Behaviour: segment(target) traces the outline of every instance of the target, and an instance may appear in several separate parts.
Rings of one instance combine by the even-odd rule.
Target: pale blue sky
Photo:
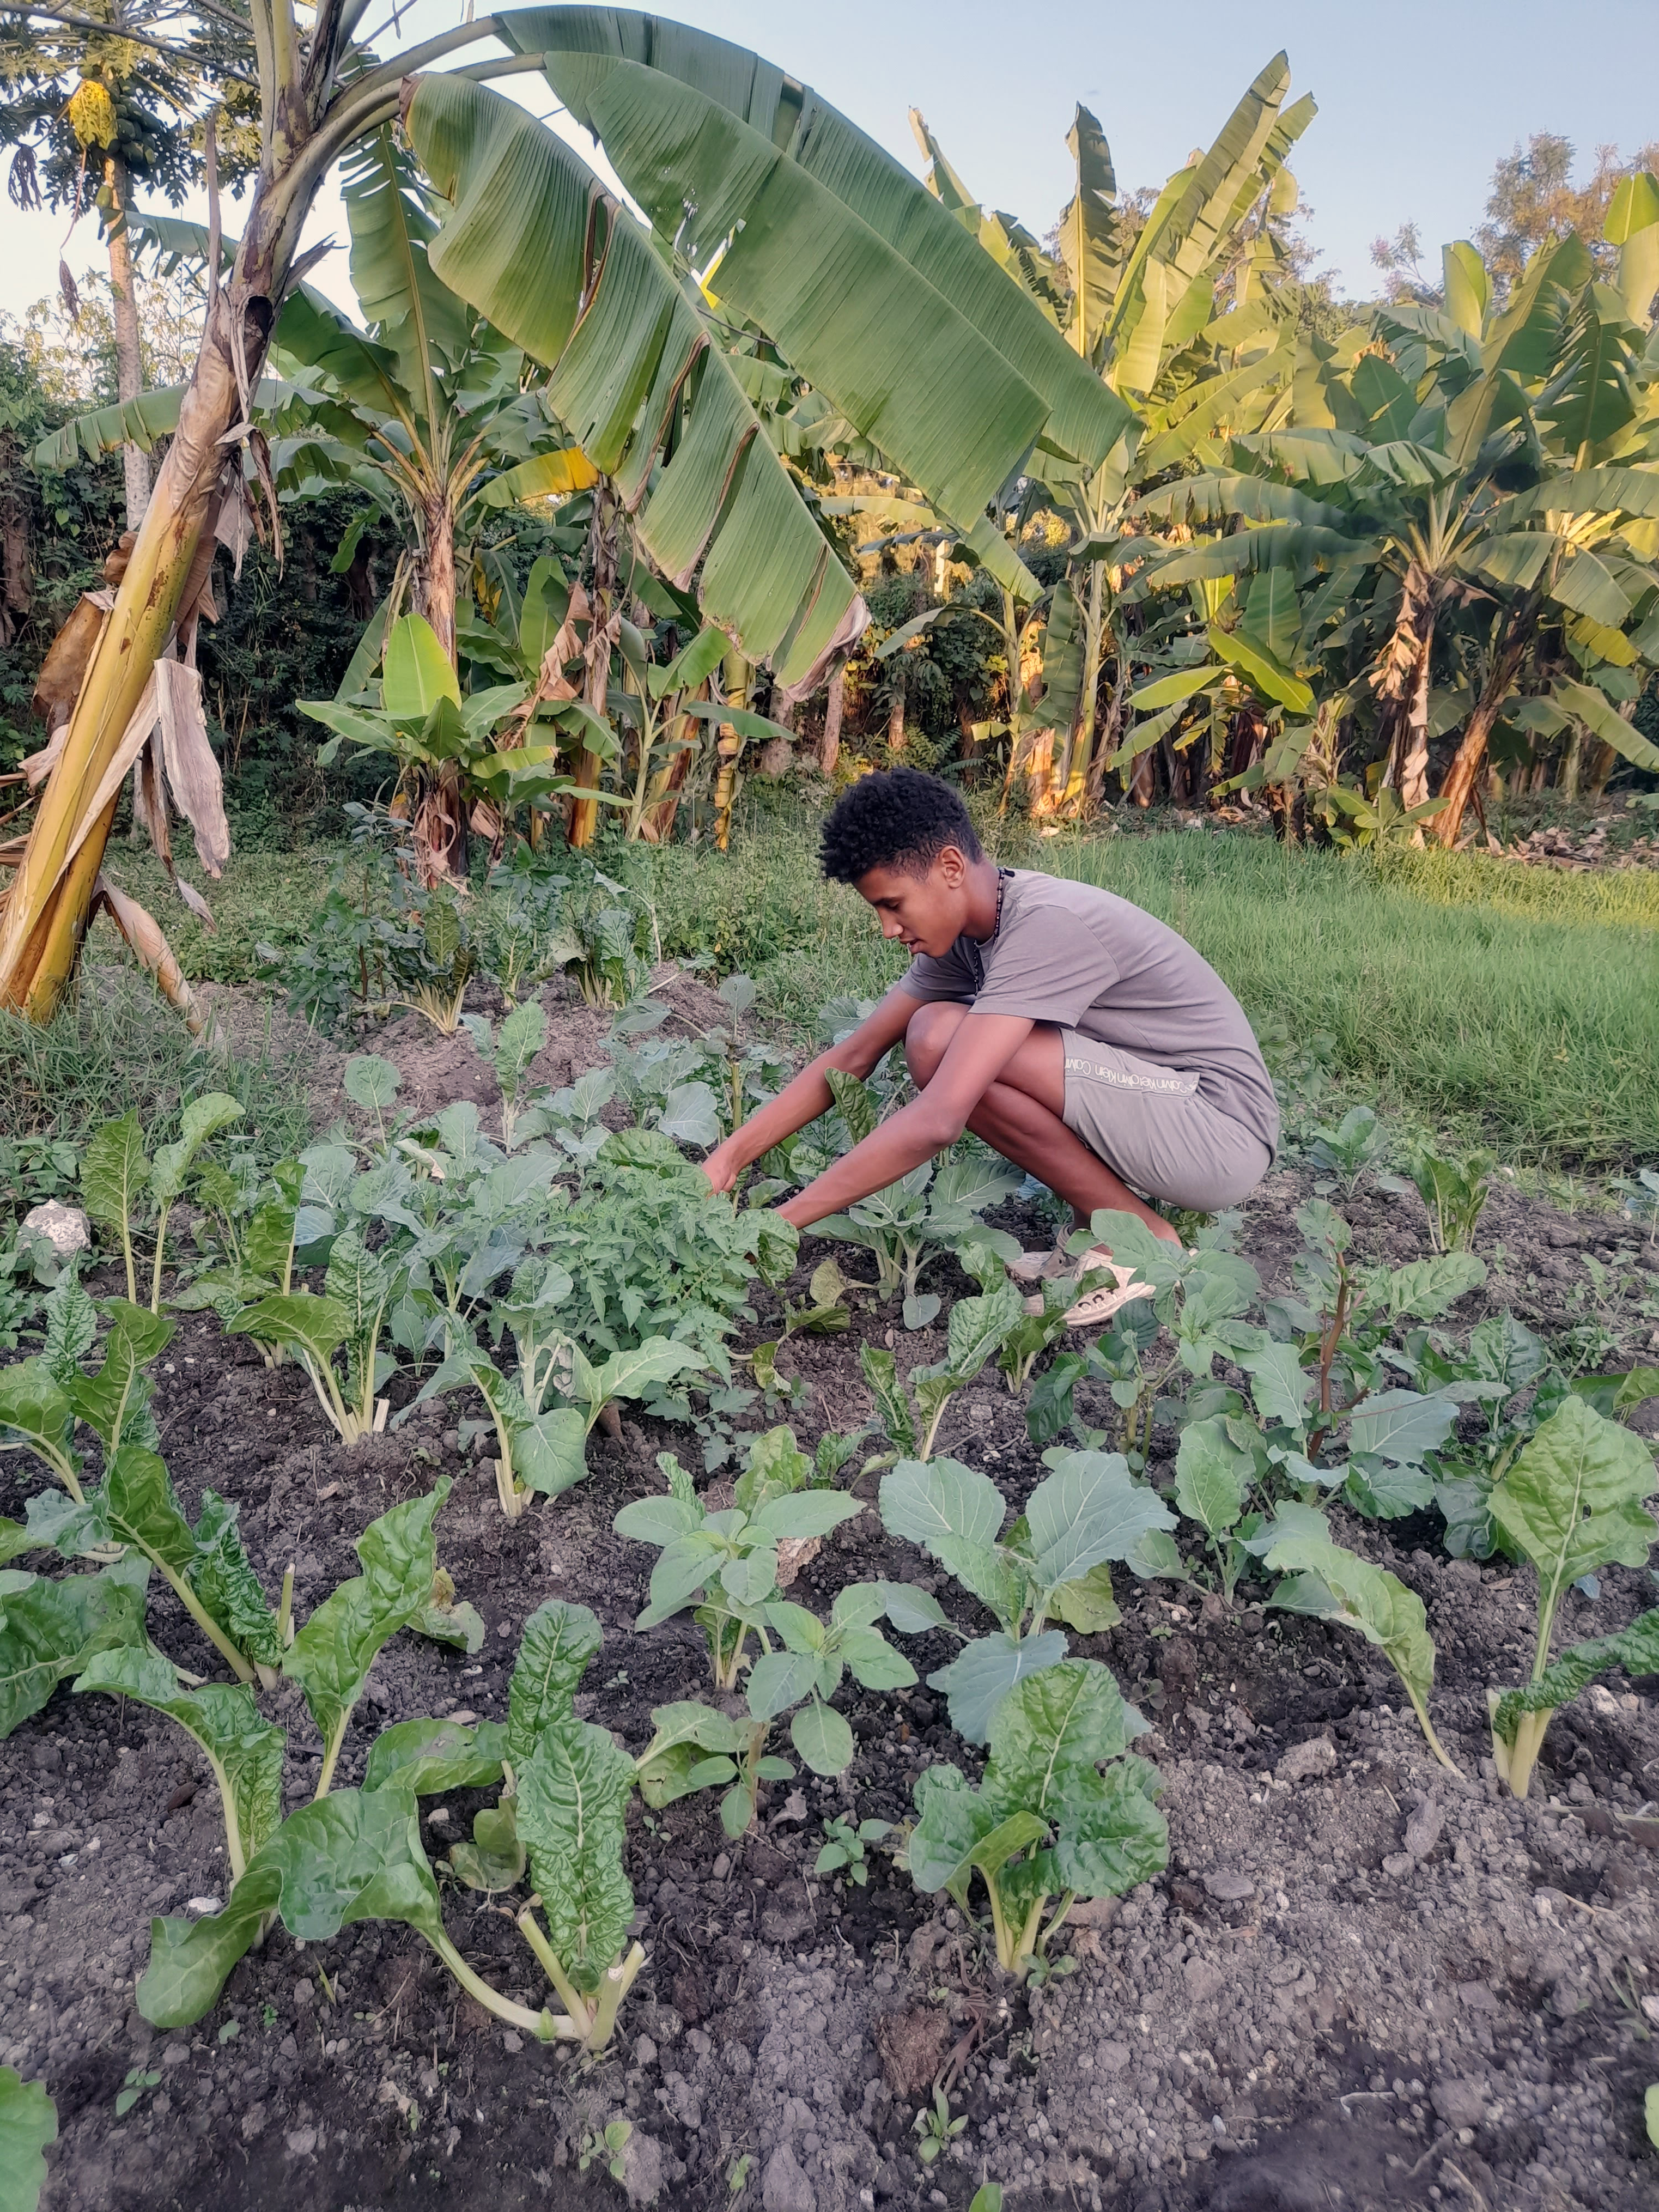
[[[1364,296],[1376,289],[1367,252],[1372,237],[1415,220],[1431,252],[1480,223],[1493,162],[1536,130],[1571,137],[1584,169],[1602,142],[1629,150],[1659,133],[1659,5],[1646,0],[1395,0],[1389,8],[1357,8],[1352,0],[1268,0],[1254,6],[1207,0],[1106,10],[1079,0],[957,0],[946,6],[908,0],[700,0],[684,17],[760,51],[818,89],[912,167],[921,167],[905,112],[915,104],[977,195],[1045,230],[1070,191],[1065,137],[1077,100],[1093,107],[1107,130],[1122,186],[1158,182],[1215,132],[1240,92],[1279,46],[1289,52],[1295,92],[1312,90],[1321,110],[1293,162],[1313,213],[1310,234],[1348,293]],[[17,312],[54,286],[62,216],[22,216],[8,206],[0,216],[0,307]],[[405,46],[457,21],[459,0],[417,0],[405,17]],[[337,199],[325,189],[307,235],[343,234]],[[92,221],[85,218],[69,250],[76,270],[100,258]],[[536,79],[502,85],[544,114],[552,103]],[[347,301],[343,253],[313,280]]]

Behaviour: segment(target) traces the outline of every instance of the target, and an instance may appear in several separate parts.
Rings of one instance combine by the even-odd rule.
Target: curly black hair
[[[941,780],[914,769],[902,768],[864,775],[840,798],[826,819],[821,839],[821,867],[827,879],[855,885],[872,868],[888,866],[915,875],[924,874],[945,846],[955,846],[971,861],[983,855],[963,801],[957,791]]]

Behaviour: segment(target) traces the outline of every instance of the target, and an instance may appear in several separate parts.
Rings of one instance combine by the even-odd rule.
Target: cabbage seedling
[[[462,1014],[459,1024],[466,1029],[481,1056],[492,1066],[501,1093],[501,1144],[509,1153],[514,1148],[523,1081],[532,1063],[545,1040],[547,1015],[538,1002],[529,1001],[514,1008],[503,1021],[497,1034],[483,1016]]]
[[[952,1724],[969,1742],[984,1742],[999,1702],[1024,1678],[1065,1660],[1066,1638],[1043,1625],[1052,1616],[1092,1632],[1114,1620],[1108,1563],[1129,1559],[1150,1533],[1174,1529],[1176,1519],[1154,1491],[1132,1480],[1126,1460],[1117,1455],[1054,1449],[1043,1455],[1053,1471],[1031,1493],[1025,1513],[1003,1534],[1006,1502],[990,1479],[952,1459],[902,1461],[882,1480],[879,1504],[888,1533],[919,1544],[994,1615],[998,1632],[969,1640],[951,1664],[927,1679],[947,1694]],[[905,1585],[888,1607],[889,1617],[903,1633],[949,1625],[934,1601]]]
[[[948,1763],[926,1768],[914,1788],[919,1817],[908,1844],[908,1867],[919,1890],[946,1893],[966,1911],[975,1872],[988,1892],[999,1964],[1023,1978],[1043,1955],[1075,1899],[1119,1894],[1151,1878],[1168,1863],[1168,1828],[1153,1802],[1162,1784],[1156,1769],[1126,1752],[1147,1723],[1124,1700],[1108,1668],[1096,1662],[1067,1659],[1018,1684],[1002,1698],[989,1723],[990,1755],[977,1789]]]
[[[1559,1662],[1565,1672],[1551,1679],[1550,1647],[1556,1614],[1567,1587],[1612,1561],[1638,1568],[1645,1563],[1656,1531],[1645,1503],[1659,1486],[1651,1452],[1644,1441],[1574,1395],[1542,1425],[1491,1492],[1487,1504],[1496,1528],[1511,1547],[1532,1564],[1539,1577],[1538,1620],[1530,1682],[1526,1691],[1506,1696],[1490,1690],[1494,1760],[1514,1796],[1525,1797],[1553,1711],[1580,1687],[1571,1651]]]

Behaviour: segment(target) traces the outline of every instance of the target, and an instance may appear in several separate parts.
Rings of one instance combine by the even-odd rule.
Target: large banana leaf
[[[1060,247],[1073,287],[1072,319],[1068,337],[1079,355],[1091,358],[1106,325],[1122,254],[1121,235],[1116,209],[1116,182],[1109,148],[1097,117],[1079,104],[1066,143],[1073,160],[1075,191],[1060,221]]]
[[[630,61],[592,56],[549,56],[544,64],[561,98],[596,131],[616,171],[663,238],[676,238],[694,264],[703,265],[732,238],[711,280],[724,306],[763,327],[786,356],[961,527],[968,528],[1019,464],[1048,418],[1046,402],[951,304],[838,198],[729,110],[672,78]]]
[[[148,453],[158,439],[172,434],[177,428],[184,385],[143,392],[129,401],[113,404],[70,421],[37,444],[31,455],[35,467],[63,473],[85,461],[93,461],[129,442]]]
[[[428,248],[437,227],[421,204],[411,163],[395,144],[386,125],[356,150],[345,166],[342,193],[351,233],[349,276],[364,319],[396,360],[398,383],[430,424],[435,411],[434,379],[445,367],[458,367],[471,346],[470,319],[460,298],[436,279],[428,264]]]
[[[827,655],[864,628],[864,606],[767,440],[724,355],[633,217],[609,196],[573,150],[515,104],[471,81],[448,76],[421,78],[409,106],[406,125],[427,173],[453,210],[428,249],[433,273],[549,370],[548,404],[598,470],[614,476],[635,514],[639,539],[665,575],[684,585],[702,563],[699,593],[705,617],[734,635],[750,659],[769,659],[787,695],[808,690]]]
[[[1040,395],[1049,414],[1044,434],[1065,453],[1097,466],[1131,420],[1127,409],[1091,372],[1025,291],[1002,271],[945,206],[893,158],[820,97],[752,52],[688,27],[626,9],[556,7],[505,12],[496,17],[500,35],[520,53],[544,56],[547,74],[579,121],[597,128],[566,68],[566,58],[586,54],[626,58],[729,110],[795,169],[830,193],[905,261],[1002,356],[1018,376]],[[844,315],[854,303],[840,295],[838,279],[850,286],[865,281],[862,258],[851,266],[823,272],[823,243],[807,240],[808,256],[827,277],[823,312]],[[947,365],[915,353],[910,368],[933,379]],[[619,148],[601,131],[608,155],[634,191]],[[813,374],[797,349],[784,346],[804,375]],[[666,234],[677,233],[682,217],[677,209]],[[927,485],[947,508],[942,491]]]

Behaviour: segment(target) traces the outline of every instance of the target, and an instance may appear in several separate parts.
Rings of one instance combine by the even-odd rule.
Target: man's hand
[[[718,1146],[701,1164],[710,1182],[712,1189],[717,1194],[730,1194],[734,1188],[738,1176],[746,1163],[734,1139],[729,1138]]]

